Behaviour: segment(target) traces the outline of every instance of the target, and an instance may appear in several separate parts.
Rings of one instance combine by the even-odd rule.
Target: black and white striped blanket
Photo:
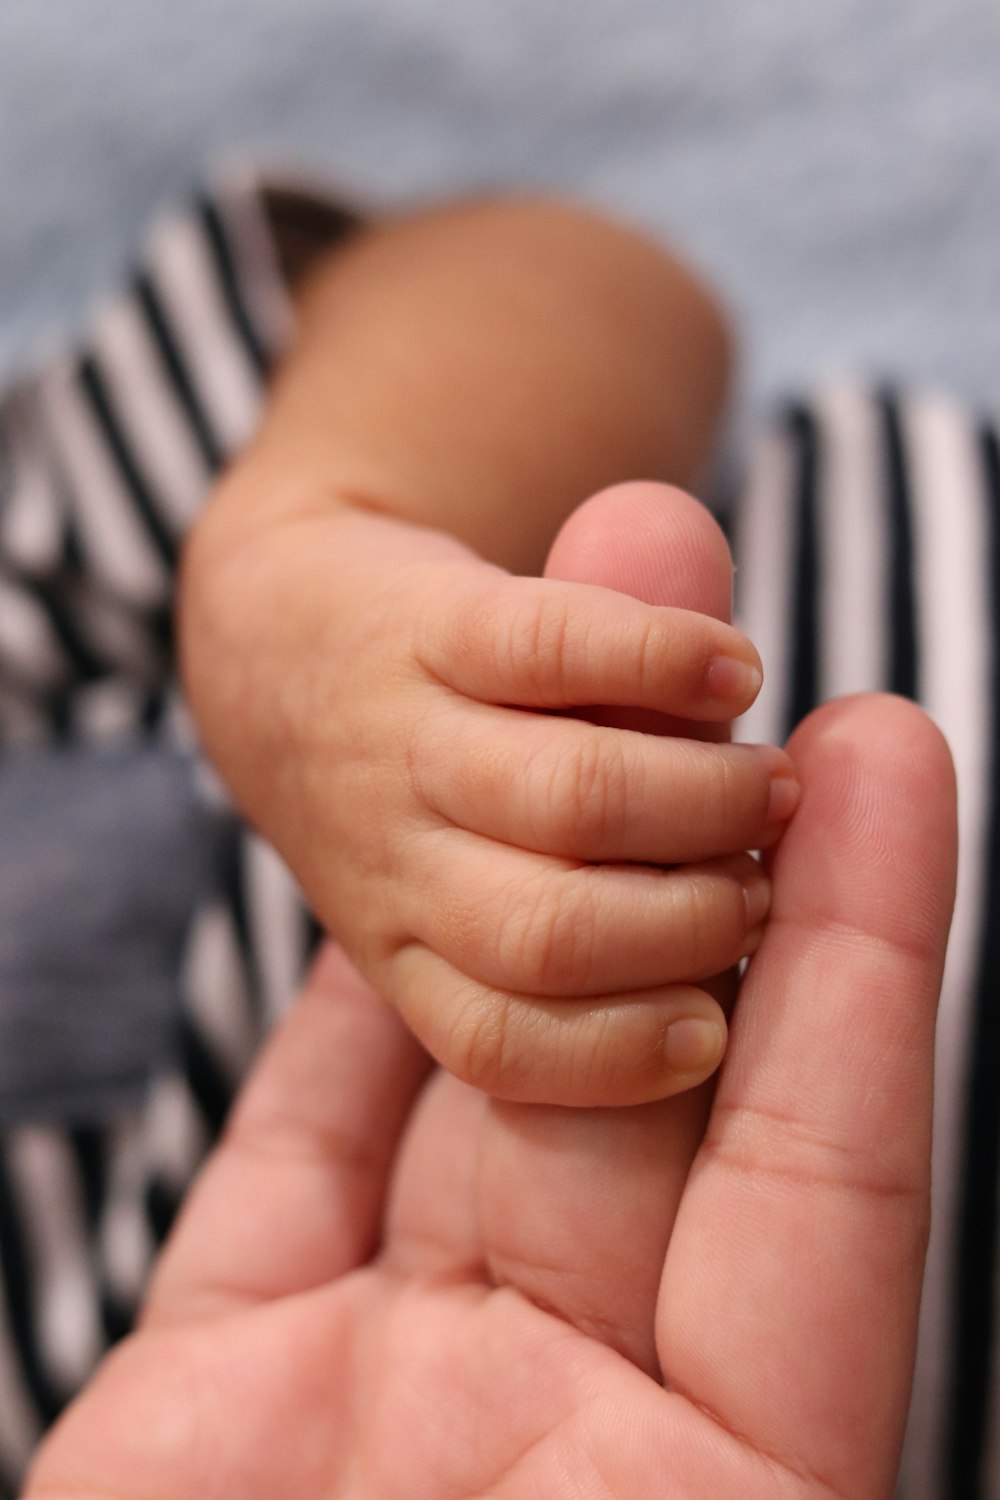
[[[0,846],[5,842],[4,788],[32,762],[56,757],[74,796],[73,766],[101,767],[123,798],[136,763],[182,767],[211,846],[210,877],[185,913],[168,1018],[150,1016],[150,1045],[128,1054],[129,1088],[97,1064],[126,1054],[112,1004],[73,1021],[74,977],[44,987],[44,1005],[15,983],[26,963],[0,944],[0,1106],[0,1491],[12,1493],[35,1440],[133,1318],[151,1261],[259,1043],[292,995],[314,935],[293,883],[273,852],[238,823],[198,759],[173,674],[171,606],[178,546],[217,471],[254,432],[268,368],[292,327],[285,268],[311,245],[348,227],[350,218],[296,191],[268,190],[249,177],[202,196],[190,212],[161,221],[128,288],[98,311],[81,348],[53,357],[0,401],[0,814]],[[759,432],[734,512],[740,620],[762,652],[769,679],[740,736],[778,741],[817,701],[846,692],[883,687],[920,699],[948,734],[959,768],[961,837],[959,897],[939,1022],[934,1221],[902,1492],[910,1500],[967,1500],[1000,1495],[1000,1380],[994,1362],[1000,1133],[1000,804],[996,758],[1000,741],[1000,450],[996,430],[943,397],[838,380],[780,410]],[[33,1047],[65,1058],[74,1023],[83,1039],[68,1055],[97,1068],[89,1094],[58,1086],[17,1092]],[[58,860],[54,885],[18,891],[42,961],[63,948]],[[100,866],[100,829],[82,852]],[[168,856],[150,833],[149,868]],[[134,998],[139,1015],[151,1014],[140,984]]]

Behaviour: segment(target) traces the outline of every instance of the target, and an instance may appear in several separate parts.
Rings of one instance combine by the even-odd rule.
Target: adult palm
[[[954,787],[942,740],[917,710],[895,699],[863,698],[824,707],[799,730],[790,746],[804,784],[801,808],[773,860],[774,913],[742,986],[718,1089],[628,1111],[566,1111],[492,1103],[430,1068],[401,1025],[331,947],[249,1082],[224,1142],[207,1167],[155,1278],[142,1328],[111,1357],[40,1453],[26,1500],[274,1500],[448,1500],[476,1496],[706,1500],[890,1496],[908,1397],[927,1218],[933,1024],[954,874]]]

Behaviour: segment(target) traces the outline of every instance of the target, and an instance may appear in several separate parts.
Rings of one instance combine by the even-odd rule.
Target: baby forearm
[[[299,290],[300,335],[276,381],[259,438],[223,484],[196,536],[193,550],[218,561],[248,530],[325,505],[356,504],[445,531],[487,558],[517,572],[537,572],[558,526],[583,497],[617,480],[641,476],[695,485],[704,471],[724,402],[729,359],[725,321],[708,293],[688,270],[640,235],[573,206],[513,199],[448,206],[383,224],[329,257]]]

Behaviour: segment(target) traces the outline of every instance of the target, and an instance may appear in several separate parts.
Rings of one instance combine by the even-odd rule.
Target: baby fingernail
[[[712,1071],[721,1059],[726,1043],[726,1028],[719,1022],[698,1017],[689,1017],[672,1022],[667,1028],[664,1044],[665,1060],[672,1071],[680,1073],[707,1074]]]
[[[707,673],[707,685],[709,693],[716,698],[743,702],[749,705],[758,694],[764,678],[759,668],[739,658],[719,655],[711,661]]]
[[[772,776],[766,817],[769,823],[781,823],[789,819],[799,803],[801,792],[800,786],[794,775],[779,772]]]
[[[748,876],[744,882],[744,894],[747,927],[750,931],[761,923],[769,910],[771,899],[771,883],[764,871],[758,868],[756,872]]]

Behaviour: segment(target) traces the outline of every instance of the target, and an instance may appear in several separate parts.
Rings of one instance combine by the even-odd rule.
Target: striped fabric
[[[171,607],[179,545],[219,468],[247,441],[260,415],[266,371],[291,327],[291,308],[278,256],[283,232],[300,260],[304,233],[318,241],[350,226],[348,218],[283,189],[266,190],[250,180],[228,182],[184,214],[161,222],[128,289],[97,312],[84,348],[62,355],[0,402],[0,744],[11,749],[153,738],[186,747],[192,742],[173,674]],[[84,1128],[33,1122],[15,1126],[0,1139],[0,1495],[12,1495],[34,1444],[113,1341],[130,1329],[151,1263],[191,1180],[220,1127],[250,1059],[293,992],[313,939],[292,880],[271,850],[231,819],[228,866],[218,889],[197,913],[187,943],[175,1048],[137,1115]],[[220,796],[205,772],[206,796]]]
[[[996,1367],[997,1188],[1000,1145],[1000,911],[1000,806],[997,758],[1000,741],[1000,604],[1000,450],[996,433],[940,394],[906,395],[844,381],[783,412],[759,444],[740,510],[737,549],[740,618],[771,671],[761,698],[742,723],[742,738],[780,739],[816,703],[845,693],[882,688],[919,699],[945,731],[955,756],[960,792],[960,855],[957,905],[943,987],[938,1030],[933,1224],[922,1309],[917,1371],[900,1491],[905,1500],[972,1500],[1000,1496],[1000,1372]]]
[[[940,396],[905,395],[843,381],[781,411],[758,439],[736,516],[740,616],[769,668],[764,694],[742,724],[743,738],[778,740],[818,701],[845,692],[885,687],[920,699],[950,736],[961,786],[959,899],[940,1009],[934,1210],[914,1399],[900,1488],[905,1500],[1000,1500],[1000,1373],[994,1369],[1000,1100],[996,1079],[1000,934],[991,920],[1000,880],[1000,825],[995,760],[1000,739],[995,579],[1000,575],[1000,447],[995,433]],[[219,467],[249,438],[261,409],[264,374],[289,331],[290,309],[281,268],[350,225],[335,209],[247,181],[218,190],[187,215],[162,222],[128,290],[99,312],[85,349],[58,359],[0,403],[0,743],[8,747],[145,736],[185,745],[192,740],[174,684],[170,608],[178,545]],[[292,994],[310,944],[310,927],[293,885],[274,853],[234,822],[226,876],[195,918],[188,940],[175,1055],[136,1116],[84,1128],[25,1122],[0,1139],[0,1494],[12,1494],[32,1446],[112,1341],[130,1328],[150,1263],[260,1041]],[[284,212],[284,243],[272,231]]]

